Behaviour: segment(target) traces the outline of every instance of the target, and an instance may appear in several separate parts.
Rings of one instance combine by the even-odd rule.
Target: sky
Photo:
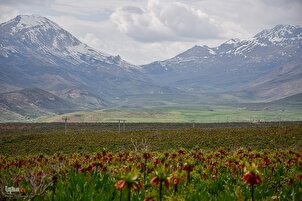
[[[103,52],[114,55],[119,55],[125,60],[137,65],[146,64],[155,61],[168,59],[196,45],[206,45],[214,47],[232,38],[248,39],[264,29],[269,29],[279,24],[302,25],[302,0],[173,0],[59,0],[0,0],[0,23],[7,21],[21,14],[32,14],[44,16],[55,22],[85,43]]]

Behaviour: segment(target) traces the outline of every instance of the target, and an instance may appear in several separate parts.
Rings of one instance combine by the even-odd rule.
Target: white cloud
[[[52,0],[54,1],[52,5],[51,4],[52,9],[53,9],[60,12],[73,14],[80,15],[90,15],[95,13],[104,12],[112,12],[118,8],[118,7],[131,5],[142,6],[146,3],[146,0],[97,0],[99,1],[93,0],[76,0],[78,1],[70,0]]]
[[[148,5],[146,9],[131,6],[119,8],[111,15],[111,21],[116,24],[119,30],[136,40],[143,42],[175,41],[198,39],[220,38],[222,32],[221,27],[217,22],[199,9],[192,8],[182,3],[169,1],[170,2],[165,2],[157,0],[149,0]]]
[[[6,22],[7,21],[13,18],[20,13],[17,9],[12,8],[12,7],[4,5],[0,5],[0,23]]]
[[[83,37],[88,33],[94,32],[94,31],[99,29],[100,25],[103,22],[96,21],[98,22],[93,21],[85,20],[78,19],[77,17],[70,15],[62,15],[58,16],[45,16],[49,19],[55,22],[62,27],[78,38]]]
[[[231,36],[240,38],[242,37],[246,38],[250,37],[254,35],[258,32],[264,29],[271,28],[278,24],[283,24],[302,25],[302,11],[302,0],[230,0],[226,1],[216,0],[182,0],[185,1],[190,1],[191,5],[198,8],[203,8],[204,12],[205,12],[214,19],[222,23],[222,25],[227,33],[226,35],[229,39]]]
[[[101,42],[101,41],[95,34],[91,33],[86,33],[84,37],[80,37],[79,40],[81,40],[81,41],[94,47],[98,47],[98,46]]]

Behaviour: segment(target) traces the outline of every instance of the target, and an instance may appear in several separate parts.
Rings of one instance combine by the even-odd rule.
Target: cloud
[[[51,8],[59,12],[66,13],[68,13],[78,15],[85,15],[90,16],[91,14],[95,14],[100,12],[103,13],[110,13],[110,14],[119,7],[127,6],[131,5],[142,6],[144,5],[146,0],[111,0],[107,1],[103,0],[98,1],[94,0],[76,0],[78,1],[70,0],[52,0],[54,1],[52,5],[51,4]]]
[[[120,31],[126,34],[137,41],[146,42],[173,41],[199,39],[207,39],[220,38],[222,31],[221,27],[218,22],[217,22],[201,10],[192,8],[182,3],[169,1],[170,2],[164,2],[157,0],[149,0],[148,5],[146,9],[132,6],[123,7],[116,10],[111,16],[111,21],[118,27]]]
[[[0,23],[6,22],[7,21],[15,17],[20,13],[19,10],[13,8],[9,6],[4,5],[0,5]]]
[[[44,17],[46,17],[51,20],[55,22],[60,26],[71,33],[73,35],[78,38],[85,38],[87,39],[93,35],[93,34],[96,35],[96,33],[102,30],[102,21],[97,21],[83,20],[71,15],[50,16],[48,16],[48,15]]]
[[[298,4],[302,5],[302,1],[300,0],[263,0],[262,2],[265,4],[275,7],[281,7],[279,6],[286,7],[292,7],[294,5],[298,5]]]
[[[93,33],[86,33],[84,37],[79,37],[80,41],[81,41],[92,46],[93,47],[97,47],[102,41]]]
[[[302,11],[302,0],[230,0],[226,1],[216,0],[181,0],[184,2],[186,1],[196,8],[203,8],[203,11],[207,13],[212,18],[221,23],[225,32],[225,36],[228,38],[234,37],[243,38],[248,38],[254,35],[261,30],[266,29],[273,27],[278,24],[283,24],[302,25]]]
[[[43,1],[39,0],[21,0],[23,1],[17,0],[1,0],[1,4],[10,5],[14,5],[12,6],[19,5],[48,5],[54,1],[55,0],[41,0]]]

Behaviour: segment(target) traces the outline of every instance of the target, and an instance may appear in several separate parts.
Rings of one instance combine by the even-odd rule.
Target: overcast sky
[[[1,23],[13,18],[19,14],[32,14],[41,15],[51,19],[85,43],[101,51],[114,55],[120,55],[124,59],[134,64],[143,64],[158,60],[163,60],[171,57],[195,45],[206,45],[213,47],[231,38],[247,39],[263,29],[271,28],[278,24],[302,25],[302,0],[174,0],[73,0],[0,0],[0,19]]]

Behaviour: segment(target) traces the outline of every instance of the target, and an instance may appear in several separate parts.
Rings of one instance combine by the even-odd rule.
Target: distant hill
[[[241,105],[243,106],[250,110],[254,110],[258,111],[265,110],[278,110],[293,109],[298,111],[302,111],[302,93],[298,93],[300,94],[297,94],[284,98],[269,102],[255,103],[245,103]]]
[[[45,115],[54,114],[61,114],[74,111],[77,107],[73,104],[53,94],[43,90],[36,88],[29,88],[31,89],[26,89],[5,93],[0,94],[0,108],[3,112],[0,116],[5,115],[7,116],[12,115],[22,119],[30,118],[34,118]]]
[[[111,105],[111,103],[98,97],[98,96],[92,93],[87,90],[78,88],[72,88],[62,94],[60,94],[60,97],[64,98],[64,99],[69,101],[77,105],[83,110],[101,108],[106,107]]]
[[[302,93],[298,93],[300,94],[296,94],[292,96],[291,96],[281,99],[271,102],[273,104],[286,105],[290,105],[294,106],[297,105],[302,106]]]

